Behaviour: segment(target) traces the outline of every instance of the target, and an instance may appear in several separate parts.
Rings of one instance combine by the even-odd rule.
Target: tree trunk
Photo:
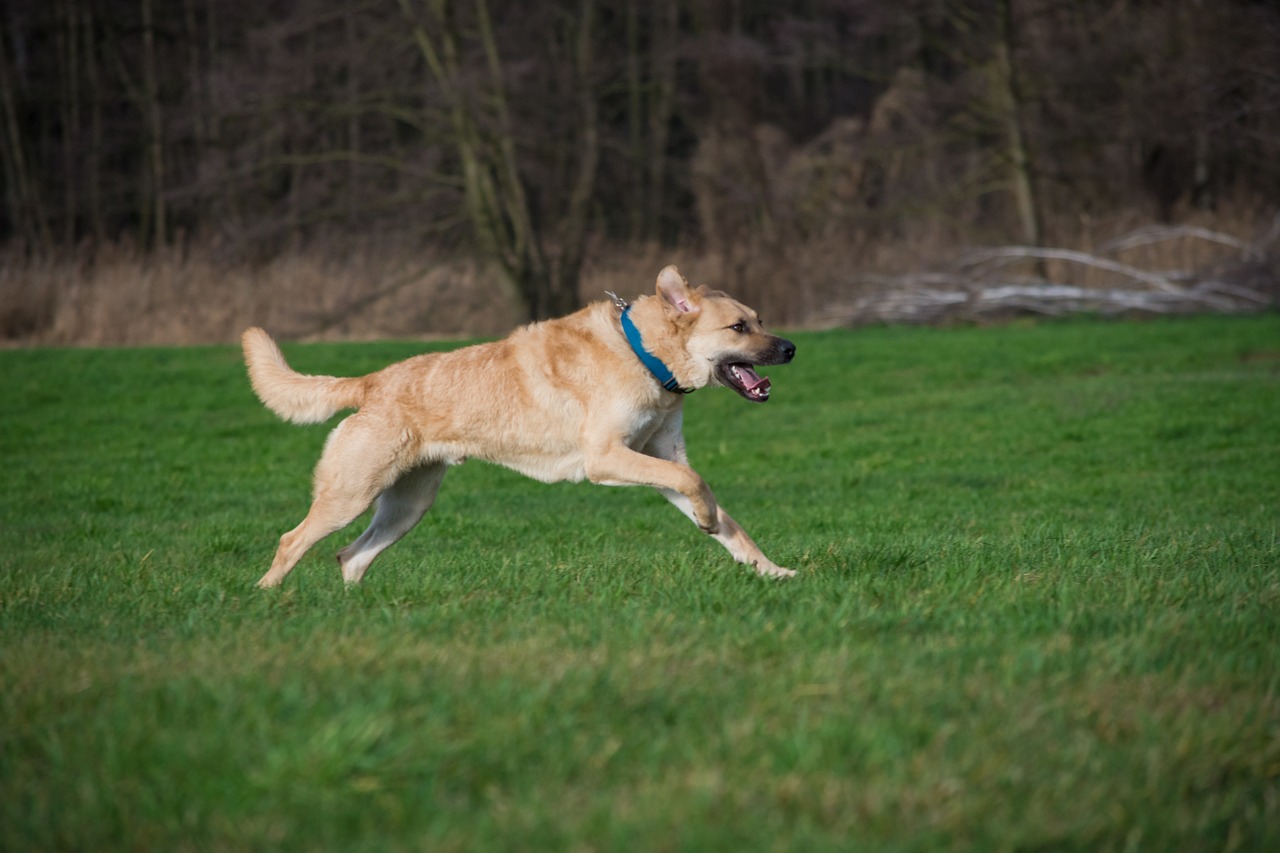
[[[201,33],[197,19],[196,0],[182,0],[184,35],[187,51],[188,112],[191,122],[194,152],[196,161],[206,153],[208,146],[207,121],[212,111],[210,107],[206,80],[201,53]],[[194,186],[194,203],[197,208],[204,209],[204,189],[197,180]]]
[[[590,76],[594,65],[595,23],[595,0],[581,0],[576,43],[572,59],[579,121],[575,161],[576,169],[560,239],[560,254],[549,284],[547,316],[557,316],[576,309],[578,302],[578,283],[584,258],[588,228],[600,153],[598,113],[596,95]]]
[[[18,234],[35,245],[47,247],[52,241],[44,209],[38,177],[27,159],[25,134],[20,120],[20,98],[15,77],[6,49],[10,33],[6,32],[0,42],[0,106],[3,110],[4,136],[3,158],[7,201],[10,220]]]
[[[143,83],[143,108],[147,130],[151,222],[154,247],[163,247],[166,241],[167,225],[165,194],[165,172],[163,128],[156,67],[156,57],[153,12],[153,0],[141,0],[143,49],[142,63]]]
[[[63,88],[61,109],[62,133],[63,220],[62,241],[65,246],[74,244],[79,208],[78,190],[81,184],[76,146],[79,136],[81,121],[79,58],[79,16],[76,3],[66,0],[63,4],[65,16],[58,29],[58,52]]]
[[[514,128],[495,35],[485,0],[474,0],[474,32],[482,52],[488,84],[485,99],[469,99],[454,83],[460,78],[458,29],[450,0],[432,0],[432,12],[440,24],[438,38],[433,38],[413,12],[409,0],[398,0],[420,51],[448,106],[456,151],[462,175],[466,211],[482,253],[497,262],[519,294],[532,320],[555,316],[577,305],[576,287],[589,204],[594,187],[598,149],[594,103],[579,105],[583,136],[564,236],[571,246],[560,245],[560,258],[553,276],[546,253],[521,176]],[[585,24],[576,49],[580,62],[591,60],[590,24]],[[594,15],[593,1],[584,0],[582,11],[588,19]],[[481,122],[473,112],[485,108],[489,113]],[[482,137],[480,127],[491,128],[489,137]]]
[[[644,92],[642,88],[641,59],[639,40],[639,25],[638,0],[627,0],[625,22],[628,153],[633,183],[630,191],[641,197],[644,184],[644,162],[642,113],[644,101]],[[631,242],[645,239],[645,212],[642,205],[629,205],[628,210],[628,229]]]
[[[355,70],[359,63],[356,15],[351,9],[344,15],[344,41],[345,53],[344,60],[347,66],[346,97],[346,126],[347,146],[349,154],[345,192],[345,218],[347,226],[351,228],[355,226],[358,212],[359,182],[360,174],[359,161],[361,146],[358,79]]]
[[[1042,223],[1034,187],[1034,173],[1023,127],[1024,96],[1021,90],[1014,53],[1015,39],[1012,10],[1012,0],[997,0],[997,20],[998,34],[995,46],[995,54],[1003,107],[1001,111],[1014,194],[1023,241],[1029,245],[1039,247],[1043,245]],[[1038,265],[1038,273],[1044,277],[1045,271],[1042,260]]]
[[[85,52],[86,81],[89,88],[90,106],[89,149],[86,180],[88,195],[88,215],[91,231],[98,242],[106,238],[106,228],[103,207],[102,177],[103,125],[103,93],[99,63],[96,26],[91,10],[85,9],[83,18],[85,33],[83,41]]]
[[[648,186],[643,198],[645,209],[644,236],[649,239],[662,239],[662,221],[666,212],[667,152],[676,91],[676,61],[670,50],[677,43],[679,28],[679,0],[664,0],[655,13],[654,31],[650,52],[652,87],[649,114],[649,165],[647,171]]]
[[[480,250],[485,255],[497,261],[514,283],[518,278],[518,265],[509,252],[509,242],[503,233],[502,212],[489,163],[484,161],[478,133],[464,95],[453,85],[459,76],[456,38],[450,0],[432,0],[432,11],[441,24],[438,45],[413,13],[409,0],[397,0],[412,30],[415,42],[446,102],[453,134],[453,142],[462,175],[464,205]]]
[[[516,157],[515,138],[498,51],[486,0],[475,0],[478,33],[485,55],[491,86],[490,99],[496,120],[497,136],[494,170],[512,244],[509,252],[521,273],[514,279],[523,287],[532,318],[536,320],[554,316],[557,288],[552,285],[541,241],[535,227]]]

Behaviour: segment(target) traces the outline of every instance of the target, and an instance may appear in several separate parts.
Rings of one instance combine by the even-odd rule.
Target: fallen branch
[[[856,319],[885,322],[906,322],[937,319],[943,314],[955,318],[972,318],[1011,313],[1026,313],[1056,316],[1085,312],[1108,314],[1135,312],[1155,314],[1192,313],[1206,311],[1233,313],[1244,310],[1236,301],[1207,290],[1187,290],[1177,293],[1116,289],[1096,289],[1059,285],[999,285],[964,291],[921,288],[901,289],[895,292],[876,294],[857,300],[843,311],[827,312],[829,318],[843,324]],[[1250,294],[1249,302],[1259,305],[1260,294]]]
[[[1264,253],[1260,246],[1223,233],[1197,226],[1166,226],[1154,225],[1137,229],[1104,244],[1098,249],[1098,253],[1112,253],[1173,240],[1187,238],[1195,238],[1238,249],[1244,257],[1253,259],[1261,257]]]
[[[1157,315],[1211,312],[1226,313],[1257,312],[1276,304],[1275,296],[1267,291],[1274,285],[1265,251],[1259,246],[1202,229],[1141,229],[1107,245],[1113,250],[1173,236],[1194,236],[1212,239],[1240,250],[1235,267],[1263,273],[1248,280],[1263,290],[1228,281],[1219,261],[1213,271],[1156,273],[1106,258],[1071,250],[1010,246],[970,252],[949,271],[866,277],[852,283],[851,289],[866,295],[826,309],[818,324],[831,326],[873,323],[931,323],[1023,314],[1055,316],[1086,312],[1108,315],[1139,313]],[[1023,259],[1061,260],[1114,272],[1135,283],[1136,287],[1089,287],[1048,282],[1041,279],[999,280],[998,273]]]
[[[1030,259],[1058,260],[1076,263],[1109,271],[1140,281],[1167,292],[1178,292],[1180,288],[1162,275],[1145,271],[1133,266],[1082,252],[1072,250],[1039,248],[1022,246],[1010,246],[976,251],[961,259],[960,267],[979,267],[993,263],[997,269],[1017,260]]]

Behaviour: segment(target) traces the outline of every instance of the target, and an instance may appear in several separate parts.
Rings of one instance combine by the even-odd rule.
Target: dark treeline
[[[585,255],[598,243],[669,244],[693,239],[725,254],[871,235],[880,239],[921,218],[957,224],[972,236],[1041,244],[1078,219],[1128,208],[1168,221],[1180,209],[1280,199],[1280,3],[1235,0],[343,0],[6,0],[0,51],[4,197],[0,239],[36,252],[123,240],[148,247],[206,239],[242,256],[260,256],[300,242],[388,232],[496,260],[534,317],[571,308]]]

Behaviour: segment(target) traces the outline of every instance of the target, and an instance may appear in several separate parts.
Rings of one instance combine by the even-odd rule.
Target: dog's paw
[[[796,576],[796,571],[776,565],[771,562],[762,561],[755,564],[754,567],[757,574],[763,577],[775,579],[786,579]]]

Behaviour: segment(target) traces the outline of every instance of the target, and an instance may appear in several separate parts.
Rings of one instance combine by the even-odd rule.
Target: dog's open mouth
[[[763,402],[768,401],[771,384],[769,379],[758,374],[752,365],[742,362],[727,362],[717,365],[717,372],[723,384],[734,389],[745,399],[755,402]]]

